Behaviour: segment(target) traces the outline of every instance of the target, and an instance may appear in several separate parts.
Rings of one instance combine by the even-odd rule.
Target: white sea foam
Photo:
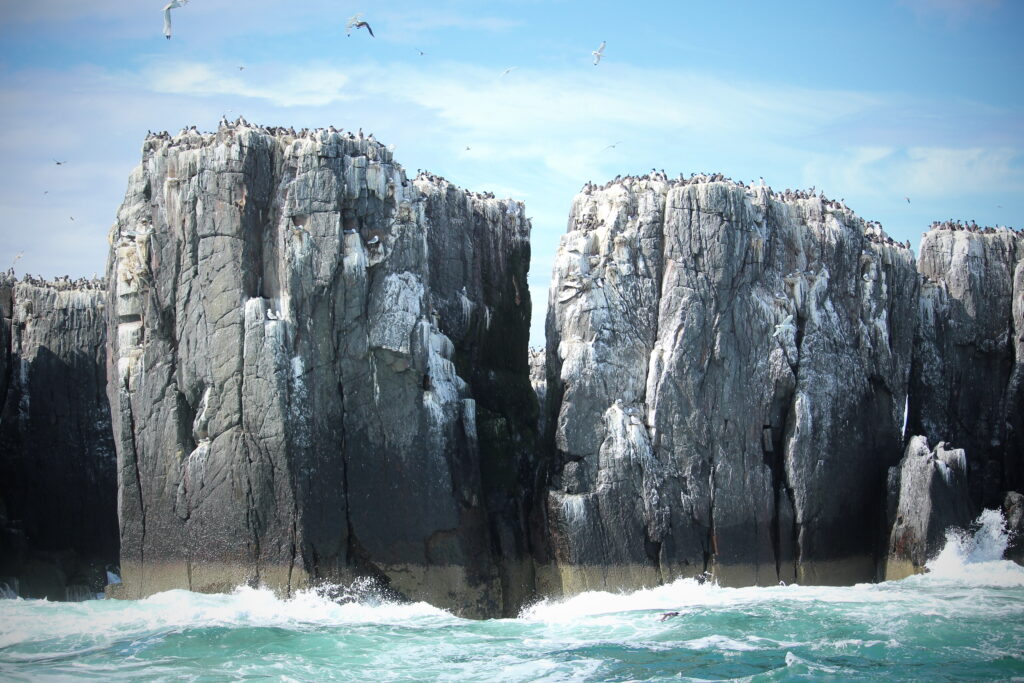
[[[928,565],[928,573],[893,582],[877,584],[867,583],[844,587],[799,585],[734,588],[721,587],[713,582],[700,583],[690,578],[682,578],[664,585],[627,592],[589,591],[569,597],[545,599],[523,610],[520,615],[522,621],[555,624],[569,624],[582,620],[597,625],[608,625],[618,621],[624,614],[648,611],[678,611],[682,617],[711,609],[721,609],[761,603],[862,603],[866,616],[881,608],[891,608],[895,619],[900,611],[912,605],[914,611],[931,610],[937,615],[947,615],[959,608],[945,600],[945,593],[923,594],[917,589],[957,587],[1024,587],[1024,567],[1001,559],[1007,544],[1005,524],[999,512],[988,510],[977,519],[973,533],[957,530],[949,530],[944,550]]]
[[[67,637],[76,639],[93,633],[95,638],[114,638],[206,627],[274,627],[297,629],[358,624],[386,625],[416,623],[436,625],[460,621],[448,612],[423,602],[399,603],[370,598],[360,601],[338,602],[327,596],[329,592],[322,589],[300,590],[292,598],[280,598],[267,588],[240,587],[228,594],[202,594],[181,590],[162,592],[138,601],[87,601],[73,604],[31,600],[12,600],[5,605],[5,619],[0,620],[0,648],[20,643]]]

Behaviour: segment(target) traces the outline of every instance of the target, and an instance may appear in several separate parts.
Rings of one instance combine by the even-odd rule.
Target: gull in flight
[[[618,141],[613,144],[607,146],[601,151],[603,151],[616,148],[618,145],[622,143],[622,141]]]
[[[170,10],[181,7],[187,4],[190,0],[172,0],[162,8],[164,21],[163,28],[163,33],[168,40],[171,39],[172,34],[171,25],[171,17]]]
[[[598,49],[592,52],[594,59],[593,63],[595,66],[598,65],[603,56],[604,51],[606,46],[606,41],[602,41]]]
[[[375,37],[371,27],[366,21],[362,20],[362,14],[360,13],[351,17],[346,24],[346,31],[348,36],[351,36],[352,31],[361,28],[366,28],[371,37]]]
[[[909,197],[905,197],[905,199],[908,204],[911,203]]]
[[[413,47],[415,48],[413,49],[419,54],[417,55],[423,57],[426,53],[418,48]],[[369,29],[369,27],[367,24],[367,28]]]
[[[501,78],[505,76],[518,67],[514,66],[506,68],[500,75],[499,78]]]
[[[68,162],[64,161],[59,161],[55,159],[54,158],[54,163],[59,166],[63,165]]]

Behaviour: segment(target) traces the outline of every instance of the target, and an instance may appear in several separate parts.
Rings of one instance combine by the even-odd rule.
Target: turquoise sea
[[[928,573],[899,581],[843,587],[784,586],[732,589],[683,579],[658,588],[619,594],[596,592],[538,603],[514,619],[464,620],[425,603],[397,604],[367,598],[346,602],[328,599],[323,592],[305,591],[290,599],[277,599],[270,591],[243,587],[229,594],[206,595],[173,590],[138,601],[100,600],[72,603],[20,600],[0,600],[0,680],[26,681],[77,679],[199,681],[268,680],[295,681],[503,681],[908,680],[1024,680],[1024,567],[999,559],[1006,542],[997,513],[984,517],[974,535],[952,533]],[[680,615],[660,620],[666,610]]]

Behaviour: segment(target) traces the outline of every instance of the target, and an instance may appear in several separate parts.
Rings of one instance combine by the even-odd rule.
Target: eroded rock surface
[[[972,499],[976,509],[999,507],[1005,491],[1024,487],[1024,336],[1024,244],[1019,233],[1005,229],[963,229],[944,224],[925,233],[921,244],[919,269],[924,277],[920,299],[919,319],[910,389],[909,431],[927,436],[932,443],[942,440],[966,451]]]
[[[205,136],[193,130],[148,138],[110,237],[110,393],[119,463],[123,596],[138,597],[171,587],[222,591],[243,582],[264,583],[286,592],[318,580],[343,581],[368,574],[398,593],[476,615],[510,612],[524,599],[528,576],[526,511],[533,503],[520,483],[532,473],[535,403],[527,371],[529,226],[521,204],[466,192],[430,175],[408,180],[387,149],[371,139],[325,130],[300,132],[254,127],[240,121]]]
[[[841,583],[874,578],[884,522],[886,471],[899,460],[918,284],[912,253],[838,203],[805,194],[775,194],[763,187],[746,187],[711,176],[676,182],[654,174],[587,188],[575,198],[554,269],[547,322],[548,418],[553,425],[551,485],[546,509],[550,543],[540,581],[546,592],[648,585],[710,570],[724,583]]]
[[[91,598],[105,584],[105,566],[118,560],[116,463],[108,404],[106,398],[105,325],[105,292],[100,281],[48,281],[0,276],[0,396],[3,400],[0,416],[0,581],[23,597],[46,597],[52,600]]]
[[[947,448],[944,442],[931,449],[925,436],[915,436],[909,442],[903,459],[899,465],[891,469],[889,475],[889,500],[890,534],[884,580],[895,580],[923,570],[927,561],[934,558],[944,547],[946,529],[955,528],[967,529],[974,517],[968,492],[967,463],[964,450]]]

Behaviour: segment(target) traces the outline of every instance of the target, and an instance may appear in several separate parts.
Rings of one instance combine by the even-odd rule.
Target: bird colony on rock
[[[78,548],[71,539],[47,535],[57,522],[97,510],[95,547],[119,547],[124,581],[109,594],[136,598],[173,587],[215,592],[260,582],[287,594],[304,585],[369,578],[378,590],[451,608],[467,616],[511,615],[535,596],[648,586],[686,576],[712,576],[722,584],[846,583],[919,571],[950,523],[966,524],[982,505],[1001,506],[1021,525],[1024,299],[1024,249],[1020,232],[952,222],[933,225],[922,241],[920,262],[880,227],[814,190],[777,192],[716,174],[621,176],[576,195],[558,252],[549,294],[546,350],[529,352],[529,225],[522,203],[460,189],[430,172],[410,179],[371,133],[253,126],[241,117],[210,132],[150,133],[112,230],[105,290],[92,282],[3,281],[1,466],[15,485],[0,491],[0,541],[34,562],[36,549]],[[23,562],[0,566],[0,583],[25,575]],[[37,437],[60,462],[51,463],[31,449]],[[56,505],[42,494],[52,479]]]

